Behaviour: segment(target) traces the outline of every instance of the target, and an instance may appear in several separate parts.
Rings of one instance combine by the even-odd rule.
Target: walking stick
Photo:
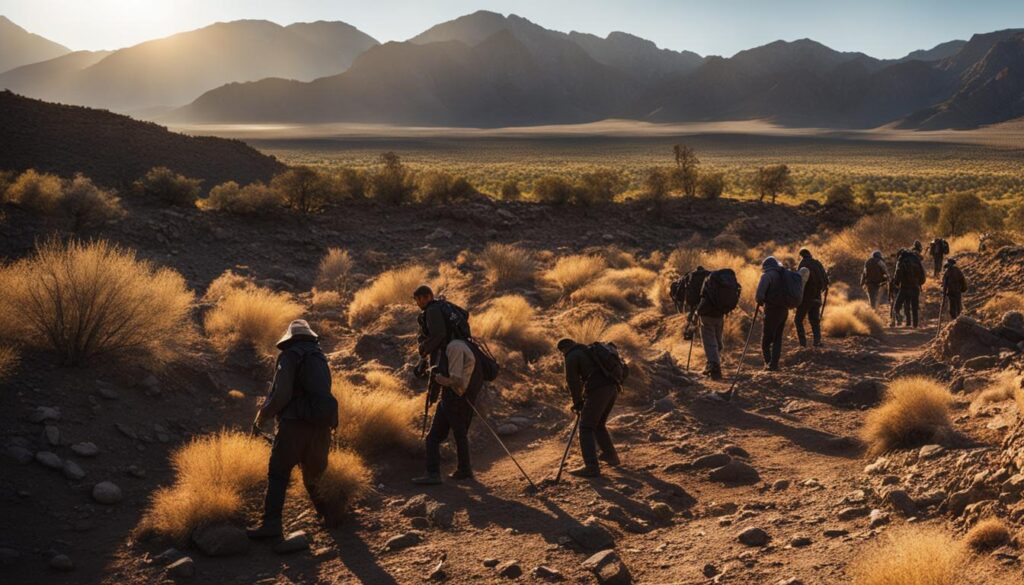
[[[822,306],[820,311],[819,318],[819,322],[824,321],[824,314],[828,299],[829,293],[829,289],[830,288],[826,287],[824,293],[824,297]]]
[[[936,335],[941,331],[942,319],[945,308],[948,295],[944,291],[942,301],[940,305],[940,310],[938,318],[938,323],[936,331]]]
[[[511,453],[507,447],[489,423],[486,418],[482,416],[473,403],[467,399],[466,401],[471,407],[473,411],[491,433],[531,486],[534,490],[538,490],[536,485]]]
[[[736,385],[739,381],[739,377],[743,367],[745,357],[754,328],[761,306],[757,305],[745,343],[743,348],[735,377],[728,391],[726,392],[724,397],[727,401],[732,399]]]
[[[576,413],[576,418],[568,439],[565,450],[561,459],[558,470],[554,479],[553,483],[557,484],[560,480],[561,475],[575,435],[577,431],[581,417],[581,413]]]
[[[428,383],[425,395],[425,403],[421,431],[421,440],[424,439],[427,431],[430,404],[431,402],[430,397],[433,380],[433,370],[430,370],[428,377]]]
[[[686,371],[690,371],[690,366],[692,354],[692,351],[694,343],[694,339],[699,331],[700,325],[699,320],[691,335],[687,362],[686,367]],[[695,316],[695,312],[690,314],[690,321],[692,322],[693,317]]]

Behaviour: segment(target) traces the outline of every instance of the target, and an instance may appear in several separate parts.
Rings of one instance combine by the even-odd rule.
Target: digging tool
[[[761,306],[757,305],[751,324],[741,355],[734,379],[729,389],[722,397],[727,401],[731,400],[734,395],[735,388],[740,378],[739,377],[743,367],[745,357],[752,335]]]
[[[473,411],[494,437],[530,485],[534,491],[538,491],[538,488],[522,467],[511,453],[507,447],[485,417],[484,418],[473,403],[473,402],[467,399],[466,401],[471,407]]]
[[[576,414],[575,421],[570,433],[563,456],[561,459],[558,470],[552,483],[557,484],[559,481],[573,441],[579,425],[581,415],[578,411]]]

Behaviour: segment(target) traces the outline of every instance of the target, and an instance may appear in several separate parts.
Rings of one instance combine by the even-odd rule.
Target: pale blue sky
[[[1024,27],[1024,0],[773,0],[496,0],[480,1],[458,0],[286,0],[0,0],[0,12],[21,26],[74,49],[111,49],[204,26],[219,20],[258,18],[285,24],[297,21],[344,20],[382,41],[405,40],[432,25],[480,9],[520,15],[548,28],[565,31],[575,30],[602,35],[620,29],[652,40],[662,47],[693,50],[701,54],[728,54],[779,39],[812,38],[839,50],[858,50],[883,59],[895,57],[948,40],[1004,28]]]

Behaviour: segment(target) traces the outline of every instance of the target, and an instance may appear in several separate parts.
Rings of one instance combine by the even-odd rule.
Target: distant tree
[[[947,195],[940,205],[940,212],[936,227],[937,233],[944,236],[958,236],[969,232],[983,229],[989,225],[990,214],[987,204],[975,194],[970,192],[960,192]]]
[[[789,167],[784,164],[780,164],[759,168],[754,177],[754,188],[759,196],[759,201],[763,202],[766,196],[770,196],[772,205],[776,202],[777,196],[781,193],[790,193],[794,192],[793,180],[791,176]]]
[[[374,198],[382,202],[396,205],[410,201],[416,189],[416,186],[411,173],[401,161],[400,157],[396,153],[388,151],[382,154],[379,160],[380,166],[372,176],[370,181],[371,193]]]
[[[574,196],[575,188],[570,182],[559,176],[550,175],[539,178],[534,182],[533,191],[534,196],[538,202],[553,205],[564,205],[570,203]]]
[[[721,197],[725,189],[725,177],[724,173],[718,172],[713,173],[703,173],[700,178],[698,184],[698,194],[703,198],[707,200],[713,200]]]
[[[464,177],[456,177],[444,171],[429,171],[421,176],[418,181],[417,198],[420,202],[438,204],[447,204],[460,201],[465,201],[478,192]]]
[[[198,206],[203,210],[227,212],[240,215],[265,216],[280,212],[287,204],[282,191],[259,182],[253,183],[241,188],[235,181],[229,181],[212,188],[207,198],[199,201]]]
[[[109,222],[122,219],[126,214],[120,204],[120,199],[112,192],[99,188],[88,177],[78,174],[65,184],[63,196],[60,200],[60,208],[62,213],[72,221],[72,229],[77,232],[86,229],[99,227]]]
[[[654,202],[659,205],[668,197],[669,192],[672,181],[671,172],[659,167],[653,167],[647,171],[643,181],[643,198]]]
[[[500,199],[506,201],[515,201],[521,199],[521,192],[518,183],[512,179],[502,184],[499,194]]]
[[[600,170],[594,172],[586,173],[580,177],[579,182],[573,194],[573,202],[580,205],[591,205],[613,202],[615,197],[625,190],[628,184],[621,172],[612,170]]]
[[[136,189],[146,196],[153,198],[172,205],[183,206],[193,206],[199,197],[202,180],[192,179],[176,173],[166,167],[153,167],[135,183]]]
[[[335,191],[330,178],[317,170],[307,166],[295,166],[275,176],[271,182],[271,188],[279,193],[289,207],[303,214],[318,212],[331,200]]]
[[[855,196],[852,186],[846,183],[833,184],[826,192],[826,206],[848,209],[852,209],[855,205]]]
[[[366,173],[358,169],[348,167],[344,167],[338,171],[335,177],[336,188],[335,193],[337,199],[357,200],[364,199],[367,194],[367,178]]]
[[[28,169],[19,175],[6,190],[6,196],[10,201],[27,210],[46,215],[56,213],[63,194],[63,186],[59,176],[47,173],[39,173],[33,169]]]
[[[686,195],[691,197],[695,196],[698,187],[699,177],[699,166],[700,162],[693,149],[687,146],[680,144],[676,144],[673,148],[674,157],[676,166],[672,174],[672,184]]]
[[[940,206],[933,204],[929,204],[924,207],[922,214],[922,220],[926,226],[933,227],[937,225],[941,212]]]

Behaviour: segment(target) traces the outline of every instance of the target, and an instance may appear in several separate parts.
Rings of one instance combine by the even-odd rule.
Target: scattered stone
[[[726,502],[724,503],[719,503],[711,505],[707,509],[707,515],[714,517],[719,517],[734,514],[738,508],[738,504],[731,502]]]
[[[437,228],[425,237],[426,241],[431,241],[439,239],[450,239],[452,236],[452,232],[441,228]]]
[[[532,572],[533,576],[536,578],[552,581],[563,581],[564,577],[561,572],[545,565],[541,565],[534,568]]]
[[[48,421],[60,421],[61,415],[59,408],[53,407],[37,406],[29,416],[30,422],[37,423],[42,423]]]
[[[44,428],[44,435],[48,444],[52,446],[59,446],[61,442],[61,433],[59,429],[56,425],[51,425],[47,424]]]
[[[426,517],[428,500],[426,495],[420,494],[409,499],[402,507],[400,511],[400,515],[407,517]]]
[[[501,436],[508,436],[513,435],[519,432],[519,427],[515,424],[508,422],[497,425],[496,432]]]
[[[773,483],[772,488],[775,491],[784,491],[788,489],[791,484],[790,480],[782,479],[783,480],[778,480]]]
[[[676,407],[674,400],[671,397],[667,396],[654,401],[651,410],[660,413],[666,413],[674,411]]]
[[[48,451],[42,451],[35,454],[36,461],[46,467],[59,470],[63,468],[63,461],[55,454]]]
[[[752,527],[741,532],[737,538],[743,544],[749,546],[765,546],[770,541],[770,537],[767,532],[760,528]]]
[[[132,464],[127,467],[126,470],[129,475],[133,477],[140,478],[146,477],[146,471],[142,468],[137,465]]]
[[[598,550],[607,549],[614,546],[614,539],[611,533],[594,517],[590,516],[581,524],[575,525],[569,528],[568,535],[583,548],[587,550]]]
[[[823,531],[823,535],[828,538],[834,538],[844,536],[850,533],[849,531],[843,528],[830,527],[832,528],[827,528]]]
[[[674,515],[674,511],[669,505],[662,502],[656,502],[651,507],[651,511],[654,517],[660,521],[665,522],[670,521]]]
[[[675,462],[665,465],[663,468],[663,472],[668,473],[675,473],[688,470],[690,469],[690,464],[682,462]]]
[[[30,463],[34,458],[33,454],[29,449],[19,446],[14,445],[6,447],[5,451],[5,455],[17,463],[22,465]]]
[[[431,503],[427,508],[427,517],[431,523],[440,528],[446,530],[451,528],[454,523],[454,510],[450,505],[442,503]]]
[[[68,555],[58,554],[51,557],[48,564],[52,569],[63,572],[69,572],[75,570],[75,565]]]
[[[520,577],[523,572],[518,560],[511,560],[501,564],[497,568],[497,573],[503,577],[513,579]]]
[[[80,480],[85,477],[86,473],[78,464],[70,460],[65,460],[63,464],[62,472],[68,479],[75,480]]]
[[[416,529],[393,537],[386,542],[384,547],[385,551],[397,551],[414,546],[422,542],[424,538],[424,534]]]
[[[167,574],[174,578],[190,578],[194,576],[195,572],[195,568],[193,559],[187,556],[178,559],[167,566]]]
[[[696,459],[691,463],[691,467],[697,469],[713,469],[720,468],[727,465],[733,460],[731,456],[725,453],[718,453],[714,454],[706,455]]]
[[[441,558],[428,575],[426,580],[433,581],[442,581],[447,579],[445,558]]]
[[[839,511],[837,518],[841,521],[847,521],[867,516],[869,515],[870,509],[866,507],[848,507]]]
[[[280,554],[286,554],[308,549],[310,545],[310,541],[305,531],[299,530],[290,533],[283,539],[273,546],[273,552]]]
[[[499,559],[493,558],[487,558],[483,560],[483,566],[490,568],[496,567],[500,563]]]
[[[796,536],[790,540],[790,545],[796,548],[800,548],[805,547],[811,545],[813,541],[810,537],[806,536]]]
[[[884,502],[905,517],[913,517],[917,515],[917,505],[905,490],[897,489],[891,489],[883,497]]]
[[[870,475],[881,474],[885,472],[888,463],[887,459],[883,457],[879,457],[871,464],[867,465],[864,469],[864,473]]]
[[[741,447],[737,445],[728,445],[723,448],[723,450],[725,453],[737,458],[749,459],[750,455],[746,450]]]
[[[418,516],[410,519],[410,526],[415,529],[421,530],[425,530],[429,528],[430,523],[426,517]]]
[[[709,477],[711,480],[731,484],[754,483],[760,480],[760,476],[756,469],[745,462],[734,460],[723,466],[710,472]]]
[[[135,431],[123,423],[117,422],[114,427],[123,435],[131,439],[137,439],[137,435]]]
[[[940,445],[934,444],[930,444],[924,446],[920,448],[919,453],[919,459],[929,459],[937,456],[941,454],[945,451],[945,448]]]
[[[869,379],[865,379],[852,384],[849,388],[843,389],[833,394],[834,401],[838,404],[843,404],[855,406],[872,406],[878,403],[884,393],[884,385],[881,380]]]
[[[632,582],[632,578],[628,570],[615,551],[609,549],[596,553],[584,561],[580,566],[584,569],[593,572],[596,576],[599,583],[603,585],[628,585]]]
[[[718,570],[716,566],[709,563],[704,565],[702,572],[705,577],[712,578],[718,574]]]
[[[963,365],[964,369],[976,371],[985,370],[997,367],[1000,361],[998,356],[978,356],[964,361]]]
[[[94,457],[99,453],[99,449],[93,442],[79,442],[81,443],[76,443],[71,446],[71,450],[76,454],[83,457]]]
[[[863,489],[859,489],[851,492],[844,497],[843,503],[857,504],[861,504],[867,501],[867,494]]]
[[[112,505],[120,502],[123,498],[123,494],[121,488],[112,482],[104,481],[96,484],[93,489],[92,496],[97,502],[107,505]]]
[[[890,523],[890,515],[882,510],[874,509],[869,513],[869,527],[874,528]]]
[[[781,579],[775,582],[775,585],[803,585],[803,581],[797,578],[791,577],[792,578]]]
[[[150,563],[164,566],[168,565],[184,557],[182,552],[175,548],[168,548],[159,554],[151,558]]]
[[[212,557],[230,556],[247,552],[250,544],[249,539],[243,530],[234,526],[226,524],[219,524],[199,530],[193,533],[192,540],[203,553]]]

